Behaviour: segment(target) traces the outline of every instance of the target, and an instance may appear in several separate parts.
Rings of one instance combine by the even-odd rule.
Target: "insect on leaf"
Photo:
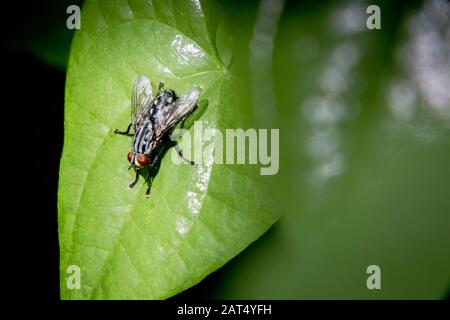
[[[82,9],[83,26],[75,35],[71,50],[66,86],[65,113],[65,142],[61,161],[58,200],[58,213],[60,252],[60,285],[62,299],[160,299],[169,297],[196,284],[210,273],[222,266],[265,232],[278,219],[278,213],[272,209],[269,189],[261,180],[257,166],[214,164],[211,152],[196,169],[189,165],[178,165],[172,162],[169,153],[164,157],[152,187],[152,198],[146,199],[143,195],[147,186],[140,181],[133,190],[127,190],[127,185],[135,178],[132,170],[128,171],[127,153],[130,149],[130,138],[113,136],[112,128],[126,128],[130,121],[131,93],[134,80],[142,73],[149,76],[154,93],[160,80],[181,95],[202,87],[201,99],[208,101],[208,106],[200,118],[204,128],[241,128],[244,108],[236,100],[237,90],[233,80],[235,76],[229,66],[222,61],[215,41],[222,10],[214,1],[87,1]],[[80,288],[75,290],[67,288],[68,266],[78,266],[80,271]],[[144,84],[139,100],[149,94],[148,86]],[[189,131],[195,143],[203,144],[190,127]],[[222,45],[221,50],[231,50]]]

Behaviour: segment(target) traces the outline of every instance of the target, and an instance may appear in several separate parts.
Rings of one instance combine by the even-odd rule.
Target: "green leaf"
[[[66,87],[65,124],[65,138],[60,170],[58,209],[60,249],[60,284],[62,299],[157,299],[169,297],[193,285],[224,264],[266,231],[279,216],[273,209],[269,189],[260,176],[257,166],[212,164],[212,154],[198,168],[174,164],[167,152],[152,187],[152,196],[149,200],[144,197],[146,186],[142,181],[130,192],[127,187],[134,177],[134,173],[128,170],[126,155],[130,147],[129,138],[112,135],[112,128],[124,128],[129,124],[131,89],[133,82],[139,74],[147,74],[155,87],[160,80],[178,93],[184,93],[195,87],[203,87],[202,100],[207,100],[209,105],[201,117],[204,127],[223,129],[245,127],[248,108],[241,103],[238,76],[233,70],[230,42],[223,37],[225,25],[222,9],[211,1],[87,1],[82,11],[82,29],[76,33],[71,49]],[[78,265],[81,271],[81,289],[70,290],[66,284],[69,275],[66,271],[69,265]]]

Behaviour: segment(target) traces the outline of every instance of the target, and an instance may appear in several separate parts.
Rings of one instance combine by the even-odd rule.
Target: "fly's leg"
[[[129,136],[133,136],[134,135],[129,133],[132,125],[131,122],[128,126],[126,131],[121,131],[117,129],[114,129],[113,132],[115,134],[117,134]]]
[[[162,92],[164,89],[164,82],[162,81],[160,81],[158,87],[158,93]]]
[[[151,192],[151,187],[153,179],[149,174],[149,176],[147,180],[148,187],[146,192],[145,194],[146,198],[149,198],[151,195],[150,190]]]
[[[174,145],[176,152],[177,150],[178,155],[185,161],[195,167],[197,166],[195,162],[184,157],[182,150],[177,142],[176,141],[175,147]]]
[[[152,193],[150,193],[153,180],[153,177],[151,172],[149,171],[147,178],[147,183],[148,187],[145,194],[146,198],[149,198],[151,194]],[[149,166],[149,168],[154,168],[155,165],[158,161],[160,156],[156,155]]]
[[[131,189],[135,186],[139,179],[139,171],[136,171],[136,175],[135,180],[131,183],[129,184],[128,188]]]
[[[153,158],[151,162],[148,166],[149,170],[148,175],[146,179],[148,187],[145,194],[146,198],[149,198],[151,195],[151,188],[154,177],[152,170],[154,170],[158,165],[160,158],[160,154],[156,154],[154,158]]]
[[[182,150],[179,145],[179,143],[178,143],[181,138],[181,135],[171,135],[170,138],[172,147],[173,146],[174,146],[177,153],[184,161],[190,164],[195,167],[198,165],[195,162],[184,157]]]

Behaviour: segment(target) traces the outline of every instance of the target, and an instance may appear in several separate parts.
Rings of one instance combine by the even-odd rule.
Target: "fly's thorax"
[[[133,138],[132,149],[133,152],[136,153],[148,155],[150,153],[151,149],[154,139],[154,134],[153,125],[149,118],[142,123],[142,125],[137,128]]]
[[[150,118],[152,122],[155,127],[155,131],[165,130],[164,125],[167,121],[166,120],[174,113],[176,102],[178,98],[173,90],[168,90],[162,92],[155,98],[153,108],[151,109]]]
[[[155,98],[153,102],[152,115],[154,117],[154,113],[165,109],[169,106],[173,105],[173,104],[178,98],[174,91],[172,90],[167,90],[159,93]]]
[[[178,98],[176,94],[173,90],[166,90],[161,92],[160,92],[157,97],[157,99],[160,103],[165,104],[170,104],[174,102]]]

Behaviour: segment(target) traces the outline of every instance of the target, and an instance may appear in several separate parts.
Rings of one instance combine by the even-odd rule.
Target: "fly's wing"
[[[135,80],[132,91],[131,104],[131,122],[135,133],[138,126],[139,126],[142,121],[142,112],[151,101],[152,99],[152,90],[151,86],[150,81],[145,75],[141,75]]]
[[[197,104],[198,98],[200,94],[200,89],[195,89],[183,96],[182,96],[175,101],[173,107],[171,111],[167,116],[161,117],[154,127],[156,137],[160,137],[175,126],[182,120],[188,116],[195,108]]]

